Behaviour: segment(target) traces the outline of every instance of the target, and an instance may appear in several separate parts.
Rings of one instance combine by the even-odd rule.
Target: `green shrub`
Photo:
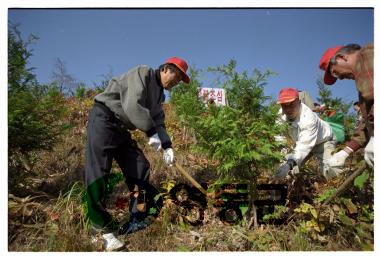
[[[9,45],[8,52],[8,146],[9,152],[11,157],[15,152],[20,152],[26,154],[32,150],[45,149],[50,149],[55,143],[61,133],[66,126],[62,121],[67,109],[64,107],[65,99],[56,88],[48,85],[40,85],[35,78],[35,76],[31,71],[33,70],[27,68],[28,58],[32,55],[30,50],[26,49],[28,44],[23,41],[15,26],[12,31],[10,28],[8,35],[8,43]]]
[[[225,181],[242,180],[249,180],[250,190],[250,207],[249,216],[255,216],[252,211],[256,193],[257,178],[264,170],[272,168],[274,164],[281,159],[280,149],[282,145],[274,140],[275,136],[284,132],[286,126],[276,123],[279,107],[269,102],[270,98],[264,95],[264,88],[268,77],[275,73],[268,71],[262,73],[255,69],[250,77],[247,72],[236,73],[236,61],[230,61],[229,65],[222,65],[215,68],[209,68],[208,71],[221,74],[223,81],[223,87],[226,91],[228,106],[221,106],[211,105],[207,107],[199,100],[197,87],[201,85],[196,78],[197,72],[191,72],[192,81],[190,85],[173,90],[171,101],[175,106],[175,110],[183,124],[191,128],[197,140],[196,149],[205,154],[218,163],[220,179]]]

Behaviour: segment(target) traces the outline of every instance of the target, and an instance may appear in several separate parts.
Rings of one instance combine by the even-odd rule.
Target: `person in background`
[[[299,92],[293,88],[284,88],[280,91],[277,103],[281,105],[281,108],[279,112],[280,122],[287,122],[289,125],[289,135],[294,143],[294,147],[292,153],[286,156],[286,162],[280,166],[274,177],[276,179],[283,179],[290,173],[298,173],[299,170],[312,155],[314,155],[320,160],[320,173],[328,180],[337,176],[342,172],[338,169],[330,169],[327,163],[332,153],[335,149],[336,141],[335,137],[328,123],[320,119],[317,114],[299,100]],[[282,139],[277,137],[276,140],[280,140]]]
[[[318,103],[315,102],[313,105],[314,105],[314,108],[312,110],[320,115],[324,113],[323,112],[327,109],[326,108],[325,104],[322,104],[322,105]]]
[[[314,106],[314,104],[311,96],[309,92],[307,91],[300,91],[299,89],[298,94],[299,92],[299,98],[301,101],[303,103],[311,109],[313,110]]]
[[[174,154],[171,141],[165,127],[165,115],[161,105],[164,100],[164,89],[169,90],[181,82],[189,83],[190,79],[186,73],[188,66],[183,59],[176,57],[168,58],[157,70],[141,64],[118,77],[112,78],[104,92],[95,96],[95,103],[89,115],[87,134],[85,177],[87,196],[88,217],[94,230],[102,235],[105,242],[106,251],[118,250],[125,245],[115,237],[114,232],[120,226],[112,218],[106,209],[105,201],[108,193],[108,178],[114,158],[122,171],[127,185],[131,193],[130,205],[131,219],[119,229],[119,234],[131,233],[147,226],[144,220],[147,215],[146,200],[146,191],[149,185],[150,164],[137,144],[135,140],[131,138],[130,130],[138,129],[146,133],[148,139],[148,144],[158,151],[162,148],[164,152],[163,157],[166,164],[171,165],[174,161]]]
[[[359,102],[357,101],[353,103],[353,107],[356,113],[355,125],[355,129],[359,127],[360,123],[361,123],[362,117],[360,109]]]
[[[339,79],[346,79],[355,80],[359,98],[358,103],[360,107],[362,118],[351,139],[346,145],[344,149],[334,154],[328,164],[332,167],[342,167],[349,155],[361,148],[364,148],[364,157],[368,165],[374,167],[374,150],[373,146],[374,136],[374,93],[373,80],[374,72],[373,68],[374,64],[374,45],[370,44],[362,48],[359,44],[350,44],[342,47],[342,45],[327,49],[321,58],[319,66],[324,72],[324,83],[328,85],[333,85]]]
[[[314,104],[314,108],[312,110],[315,112],[319,113],[321,109],[321,105],[318,103],[314,102],[313,106]]]

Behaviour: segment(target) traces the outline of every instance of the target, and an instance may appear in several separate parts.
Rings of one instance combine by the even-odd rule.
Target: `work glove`
[[[284,147],[284,149],[283,147],[280,151],[282,156],[286,156],[288,153],[288,149]]]
[[[349,155],[345,150],[341,150],[333,155],[332,156],[327,162],[330,167],[331,168],[342,167],[344,165],[345,161]]]
[[[161,141],[157,133],[155,134],[149,138],[148,144],[155,150],[158,151],[161,149]]]
[[[168,148],[164,150],[164,152],[163,156],[164,160],[167,165],[172,166],[172,165],[174,162],[174,152],[172,148]]]
[[[373,168],[374,166],[374,154],[373,143],[374,137],[371,137],[370,140],[365,148],[364,153],[365,151],[364,158],[365,160],[369,166]]]
[[[288,159],[286,163],[281,165],[274,176],[275,179],[282,179],[286,177],[288,175],[289,171],[293,170],[297,165],[296,161],[292,159]],[[299,171],[298,168],[296,173],[300,172]]]

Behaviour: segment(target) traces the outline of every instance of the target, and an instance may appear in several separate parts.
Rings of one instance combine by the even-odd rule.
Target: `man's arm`
[[[353,136],[352,136],[350,141],[346,143],[346,146],[350,148],[354,152],[361,148],[365,147],[368,142],[370,137],[369,132],[367,128],[366,120],[369,119],[368,116],[372,116],[373,118],[373,105],[369,113],[369,115],[368,115],[364,101],[364,100],[360,93],[359,94],[359,102],[362,115],[362,118],[359,122],[358,126],[355,130]]]

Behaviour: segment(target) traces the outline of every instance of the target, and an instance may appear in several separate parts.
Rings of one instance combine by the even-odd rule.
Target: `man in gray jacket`
[[[181,80],[187,84],[191,81],[186,73],[188,66],[185,61],[177,57],[170,58],[156,70],[144,65],[138,66],[119,77],[111,79],[105,91],[96,96],[94,106],[90,113],[88,122],[85,175],[85,179],[87,190],[87,198],[88,216],[94,229],[102,232],[102,236],[105,241],[106,250],[110,251],[119,249],[125,245],[114,236],[113,232],[118,226],[106,210],[105,201],[107,194],[108,178],[114,158],[122,170],[127,185],[131,193],[130,207],[131,215],[131,220],[119,229],[119,234],[131,233],[145,227],[146,208],[145,195],[148,186],[150,164],[128,131],[138,129],[146,133],[149,138],[148,144],[158,151],[162,148],[164,152],[163,157],[166,164],[172,165],[174,160],[174,152],[172,148],[172,143],[165,127],[165,116],[162,106],[164,99],[164,89],[168,90],[177,85]]]

